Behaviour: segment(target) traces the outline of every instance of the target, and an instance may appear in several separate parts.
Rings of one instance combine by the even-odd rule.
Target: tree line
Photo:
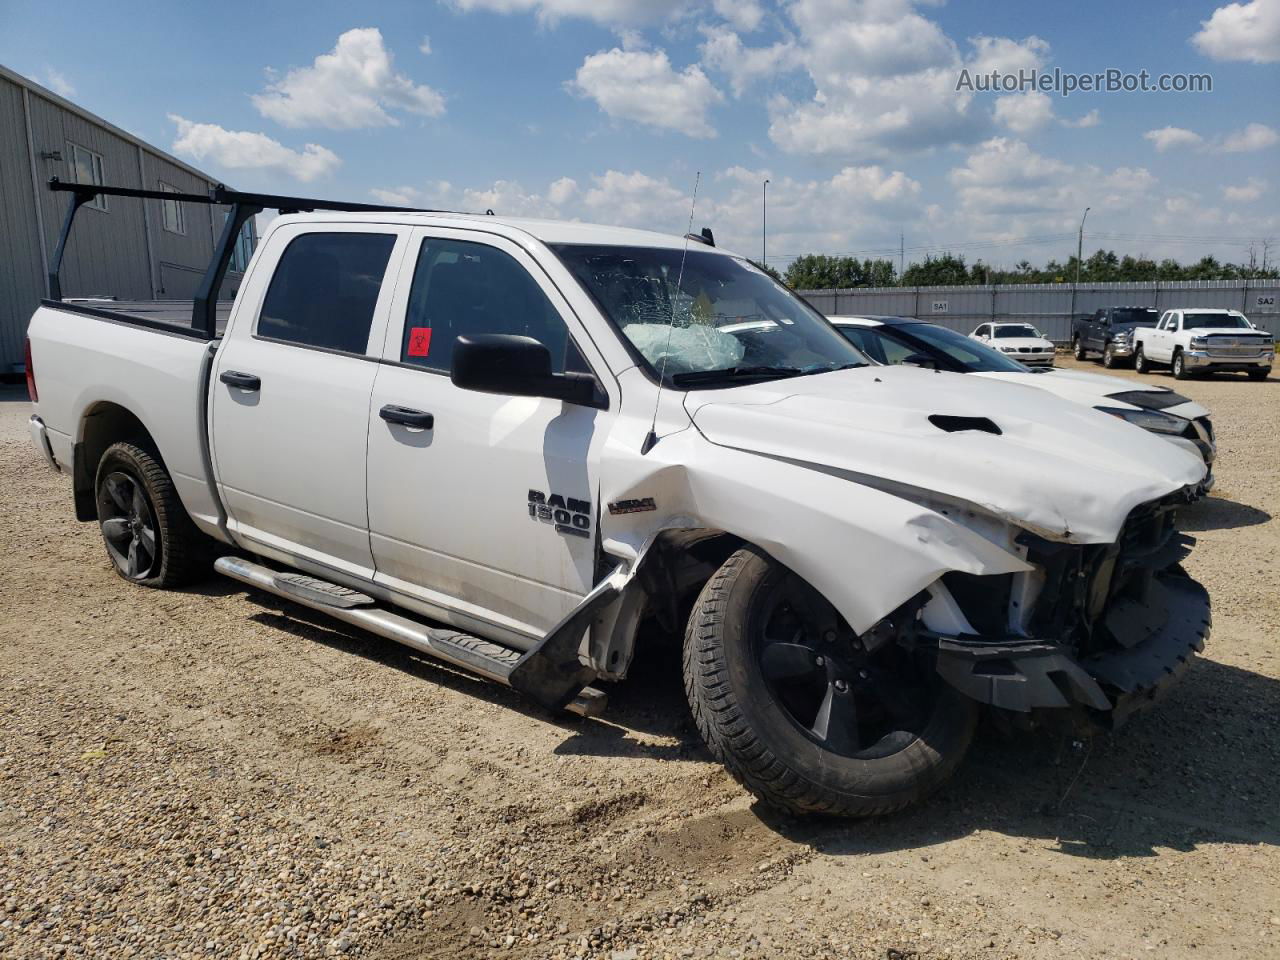
[[[922,286],[1044,283],[1072,283],[1076,278],[1077,258],[1071,255],[1064,263],[1051,259],[1041,268],[1024,259],[1011,269],[989,265],[978,259],[969,265],[963,255],[945,253],[908,264],[899,276],[893,260],[808,254],[794,259],[782,274],[772,267],[755,264],[793,289],[822,289],[879,286]],[[1280,279],[1280,270],[1264,262],[1228,263],[1209,255],[1187,265],[1169,257],[1158,261],[1145,256],[1118,255],[1113,251],[1100,249],[1080,263],[1079,278],[1082,283],[1265,279]]]

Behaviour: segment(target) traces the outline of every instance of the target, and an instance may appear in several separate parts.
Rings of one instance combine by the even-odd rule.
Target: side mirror
[[[531,337],[503,334],[458,336],[455,342],[452,360],[451,382],[462,389],[503,395],[544,397],[586,406],[598,405],[596,397],[596,384],[593,378],[575,374],[557,375],[552,373],[550,353],[544,345]]]
[[[910,365],[934,370],[938,369],[938,363],[935,358],[922,354],[916,353],[906,357],[900,362],[904,365]]]

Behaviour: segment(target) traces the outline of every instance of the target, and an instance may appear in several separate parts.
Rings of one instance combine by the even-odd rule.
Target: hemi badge
[[[608,504],[608,509],[611,515],[619,515],[655,511],[656,505],[653,497],[643,497],[645,498],[619,500]]]

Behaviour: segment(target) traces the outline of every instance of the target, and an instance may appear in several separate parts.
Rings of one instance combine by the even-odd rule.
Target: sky
[[[921,0],[452,0],[180,4],[0,1],[0,62],[239,189],[618,224],[679,233],[709,225],[721,245],[780,267],[809,252],[914,259],[946,249],[1003,268],[1072,256],[1086,206],[1085,248],[1193,260],[1208,253],[1233,262],[1280,257],[1280,0],[1173,2],[1079,0],[1071,4]],[[1055,71],[1209,75],[1212,92],[998,91],[979,89],[977,76]],[[767,178],[767,239],[761,232]]]

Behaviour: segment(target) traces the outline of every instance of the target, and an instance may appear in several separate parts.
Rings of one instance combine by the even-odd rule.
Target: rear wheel
[[[1147,359],[1142,345],[1138,344],[1135,350],[1135,356],[1134,361],[1135,367],[1135,371],[1140,374],[1145,374],[1150,373],[1151,369],[1149,362]]]
[[[1073,339],[1073,355],[1076,360],[1081,361],[1087,359],[1088,353],[1081,339],[1077,337]]]
[[[166,471],[150,453],[133,444],[117,443],[108,448],[99,462],[96,479],[97,516],[108,556],[118,574],[130,582],[149,587],[168,588],[190,582],[198,573],[204,558],[204,539],[187,514]]]
[[[851,817],[884,814],[915,804],[945,782],[962,760],[973,734],[978,706],[946,685],[937,674],[927,653],[908,651],[891,642],[869,651],[825,599],[794,573],[755,548],[744,548],[732,555],[705,586],[690,617],[684,648],[684,680],[696,724],[712,752],[744,786],[770,805],[794,813],[825,813]]]
[[[1180,380],[1185,380],[1190,378],[1190,374],[1186,367],[1183,353],[1180,349],[1174,352],[1172,360],[1172,372],[1175,379]]]

